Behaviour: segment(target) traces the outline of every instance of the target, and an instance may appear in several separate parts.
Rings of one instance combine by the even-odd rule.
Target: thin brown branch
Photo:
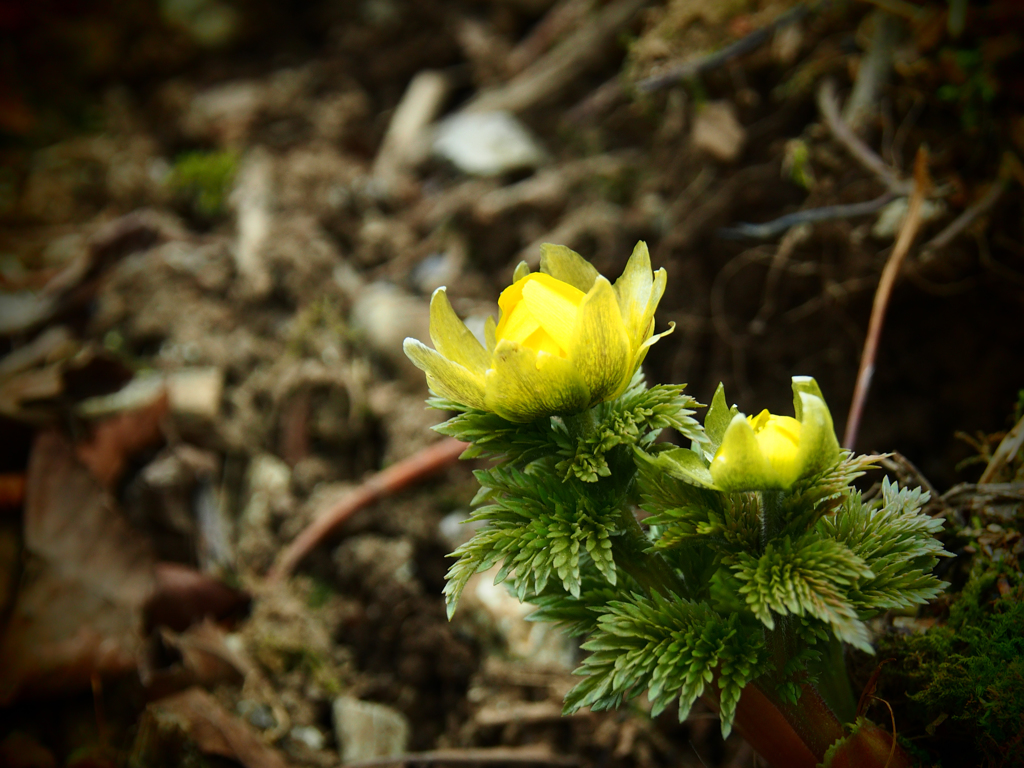
[[[410,457],[387,468],[369,477],[359,486],[314,520],[286,547],[282,550],[268,573],[268,580],[277,581],[289,576],[297,565],[321,542],[357,512],[379,499],[397,492],[453,463],[468,445],[451,437],[433,444]]]
[[[826,79],[820,86],[817,96],[819,108],[833,137],[842,144],[858,163],[877,177],[893,193],[903,196],[911,192],[912,184],[900,177],[897,171],[889,166],[861,139],[851,129],[841,118],[833,80]]]
[[[908,211],[895,245],[884,268],[876,291],[852,401],[847,421],[843,444],[846,449],[852,450],[855,444],[864,405],[869,391],[886,311],[901,266],[921,225],[921,205],[930,186],[927,164],[928,158],[926,150],[922,147],[918,152],[915,162],[913,191],[910,197]]]
[[[633,22],[638,12],[647,4],[648,0],[613,0],[601,8],[553,48],[503,85],[481,92],[470,100],[462,110],[468,112],[484,112],[502,110],[518,112],[555,97],[570,83],[604,61],[605,52],[624,28]]]
[[[1001,176],[989,189],[984,196],[967,208],[953,221],[923,247],[921,257],[923,261],[927,261],[934,256],[936,252],[946,247],[952,240],[966,229],[982,215],[995,206],[1009,187],[1010,181],[1009,176]]]
[[[637,90],[642,93],[656,91],[720,67],[737,58],[753,51],[769,41],[777,30],[803,19],[809,12],[808,6],[800,4],[782,14],[771,23],[762,28],[755,30],[739,40],[713,53],[683,62],[673,66],[667,70],[639,81],[636,86]]]
[[[559,0],[533,28],[528,35],[521,40],[509,54],[505,63],[507,74],[513,76],[519,73],[545,53],[558,38],[574,27],[586,21],[585,17],[592,9],[595,0]]]
[[[1005,436],[999,444],[978,481],[978,485],[991,483],[994,477],[1014,458],[1024,445],[1024,416],[1016,424]]]

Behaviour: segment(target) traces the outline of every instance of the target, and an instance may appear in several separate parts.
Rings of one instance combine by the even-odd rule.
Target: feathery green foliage
[[[884,483],[880,499],[866,504],[851,484],[879,458],[840,453],[834,461],[782,489],[722,491],[712,482],[709,468],[736,413],[719,387],[703,427],[691,417],[696,403],[675,386],[646,387],[638,375],[624,395],[579,414],[519,424],[436,397],[430,404],[458,412],[436,430],[471,443],[464,456],[492,458],[494,466],[476,473],[481,486],[471,520],[485,525],[455,552],[445,591],[450,615],[471,575],[499,566],[495,579],[538,608],[530,619],[558,623],[572,635],[588,638],[582,647],[591,653],[576,672],[584,678],[566,697],[566,710],[611,708],[646,690],[655,714],[677,701],[682,719],[710,684],[719,703],[723,734],[730,731],[741,690],[753,681],[785,702],[796,705],[803,689],[823,671],[823,649],[841,640],[871,652],[865,620],[883,611],[930,600],[944,585],[930,573],[943,549],[933,536],[942,524],[920,512],[928,495]],[[691,446],[681,447],[653,442],[664,428],[674,428]],[[633,519],[633,504],[644,509],[644,529]],[[796,385],[817,393],[814,382],[802,378]]]
[[[810,532],[795,541],[788,536],[768,543],[760,558],[744,552],[726,559],[726,564],[742,584],[739,591],[746,599],[747,606],[768,629],[775,629],[774,615],[810,616],[828,624],[837,637],[871,653],[867,632],[847,594],[850,588],[860,579],[869,578],[873,575],[862,560],[839,542]]]
[[[858,493],[852,493],[835,515],[818,521],[817,530],[845,545],[867,565],[872,575],[854,585],[850,592],[850,600],[859,610],[872,612],[921,604],[935,597],[948,585],[931,574],[940,556],[946,555],[941,544],[934,536],[943,527],[943,521],[924,514],[919,510],[928,501],[928,494],[920,489],[900,489],[886,478],[883,482],[881,503],[864,505]]]
[[[597,630],[583,648],[592,652],[576,673],[588,676],[565,697],[565,712],[572,713],[585,706],[598,710],[613,708],[646,690],[653,707],[651,715],[657,715],[674,701],[678,701],[680,722],[686,718],[693,704],[717,675],[724,735],[728,735],[741,691],[748,681],[762,672],[766,663],[766,652],[762,635],[743,627],[739,616],[724,617],[705,603],[667,599],[655,591],[650,598],[633,593],[628,600],[610,602],[598,621]]]
[[[624,394],[615,400],[601,403],[585,414],[589,424],[583,429],[574,429],[576,419],[552,417],[525,424],[512,423],[492,413],[470,409],[442,398],[432,398],[429,402],[432,407],[461,412],[434,429],[438,432],[471,443],[463,458],[487,456],[522,467],[545,456],[557,456],[556,471],[563,480],[573,477],[591,483],[612,473],[606,456],[617,446],[649,446],[663,429],[672,428],[691,441],[706,442],[701,426],[692,416],[696,402],[682,392],[685,385],[645,387],[642,375],[637,374]]]
[[[464,586],[473,573],[488,569],[497,562],[503,563],[496,582],[508,580],[520,600],[543,592],[550,577],[556,577],[567,592],[579,597],[583,567],[589,560],[611,585],[615,585],[617,576],[611,552],[611,535],[616,532],[614,517],[549,474],[529,475],[513,468],[498,468],[475,473],[482,487],[489,489],[489,503],[475,511],[470,520],[488,523],[484,530],[452,553],[460,559],[451,569],[445,590],[449,614],[453,612]]]

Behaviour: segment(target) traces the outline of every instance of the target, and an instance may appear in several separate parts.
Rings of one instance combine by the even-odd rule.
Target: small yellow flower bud
[[[839,448],[830,413],[815,381],[808,377],[794,377],[793,383],[796,418],[774,415],[765,410],[753,418],[737,414],[731,421],[710,466],[711,479],[718,489],[728,491],[787,489],[802,478],[823,470],[839,459]]]

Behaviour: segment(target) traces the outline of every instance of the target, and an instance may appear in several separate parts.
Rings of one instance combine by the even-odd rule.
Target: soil
[[[650,382],[682,382],[706,404],[720,381],[740,409],[789,413],[791,375],[815,376],[843,433],[877,284],[896,233],[872,234],[878,213],[802,225],[765,240],[735,239],[724,229],[815,208],[873,200],[888,188],[831,134],[815,103],[820,82],[831,77],[848,99],[879,20],[871,4],[823,4],[735,60],[645,92],[643,79],[735,42],[777,20],[791,4],[545,0],[193,3],[229,14],[226,29],[174,9],[189,3],[137,1],[14,5],[0,17],[6,55],[0,69],[0,287],[5,291],[0,346],[8,362],[55,328],[67,336],[24,367],[0,361],[1,470],[16,490],[0,499],[0,607],[6,622],[19,615],[18,583],[83,552],[52,556],[32,545],[28,531],[42,501],[19,493],[42,438],[60,434],[70,447],[57,468],[86,465],[96,479],[82,486],[129,525],[141,580],[171,562],[235,591],[214,598],[206,581],[190,618],[174,629],[135,599],[112,601],[139,629],[120,666],[93,656],[83,678],[78,656],[41,676],[7,675],[0,756],[31,755],[18,765],[149,764],[165,695],[198,684],[214,699],[167,712],[226,712],[278,751],[215,748],[191,731],[203,761],[328,766],[340,761],[331,707],[342,696],[385,704],[408,720],[410,751],[518,748],[515,760],[615,767],[752,765],[753,753],[737,734],[722,742],[712,710],[700,706],[680,725],[672,712],[651,720],[642,702],[623,711],[559,717],[579,648],[524,622],[522,610],[483,579],[449,622],[441,595],[446,567],[475,490],[471,463],[456,464],[356,513],[308,554],[292,577],[272,584],[265,575],[285,545],[371,473],[419,454],[444,414],[425,409],[426,383],[400,352],[404,336],[426,339],[430,291],[443,283],[462,317],[486,316],[521,258],[536,262],[541,241],[567,244],[614,277],[641,238],[670,277],[657,325],[677,324],[644,363]],[[1004,431],[1024,383],[1024,260],[1021,204],[1024,84],[1013,2],[974,6],[960,37],[949,31],[943,2],[905,20],[862,137],[885,162],[908,179],[916,152],[926,146],[939,214],[924,223],[889,304],[856,448],[901,453],[940,490],[978,476],[957,464],[978,452],[955,433],[987,436]],[[383,160],[387,132],[412,79],[427,70],[443,78],[442,117],[480,99],[507,106],[543,149],[540,165],[477,178],[422,150],[423,130]],[[1006,191],[948,246],[922,247],[1001,182]],[[142,374],[165,377],[166,400],[96,401]],[[710,132],[726,146],[698,142],[695,124],[724,112]],[[561,69],[551,64],[565,39],[585,53]],[[77,499],[49,500],[48,514],[75,516]],[[536,91],[523,98],[504,88],[525,78]],[[191,634],[211,614],[217,620],[204,641]]]

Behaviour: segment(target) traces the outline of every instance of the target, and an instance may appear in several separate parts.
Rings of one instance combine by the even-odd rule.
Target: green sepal
[[[730,407],[727,403],[724,392],[724,384],[720,383],[717,388],[705,418],[704,430],[709,442],[705,448],[705,452],[709,460],[713,457],[721,443],[726,431],[734,416],[739,413],[738,406],[734,405]]]
[[[666,473],[675,478],[691,485],[710,490],[714,490],[710,472],[703,458],[691,449],[685,448],[672,448],[647,454],[636,448],[637,460],[651,465],[658,470]]]

